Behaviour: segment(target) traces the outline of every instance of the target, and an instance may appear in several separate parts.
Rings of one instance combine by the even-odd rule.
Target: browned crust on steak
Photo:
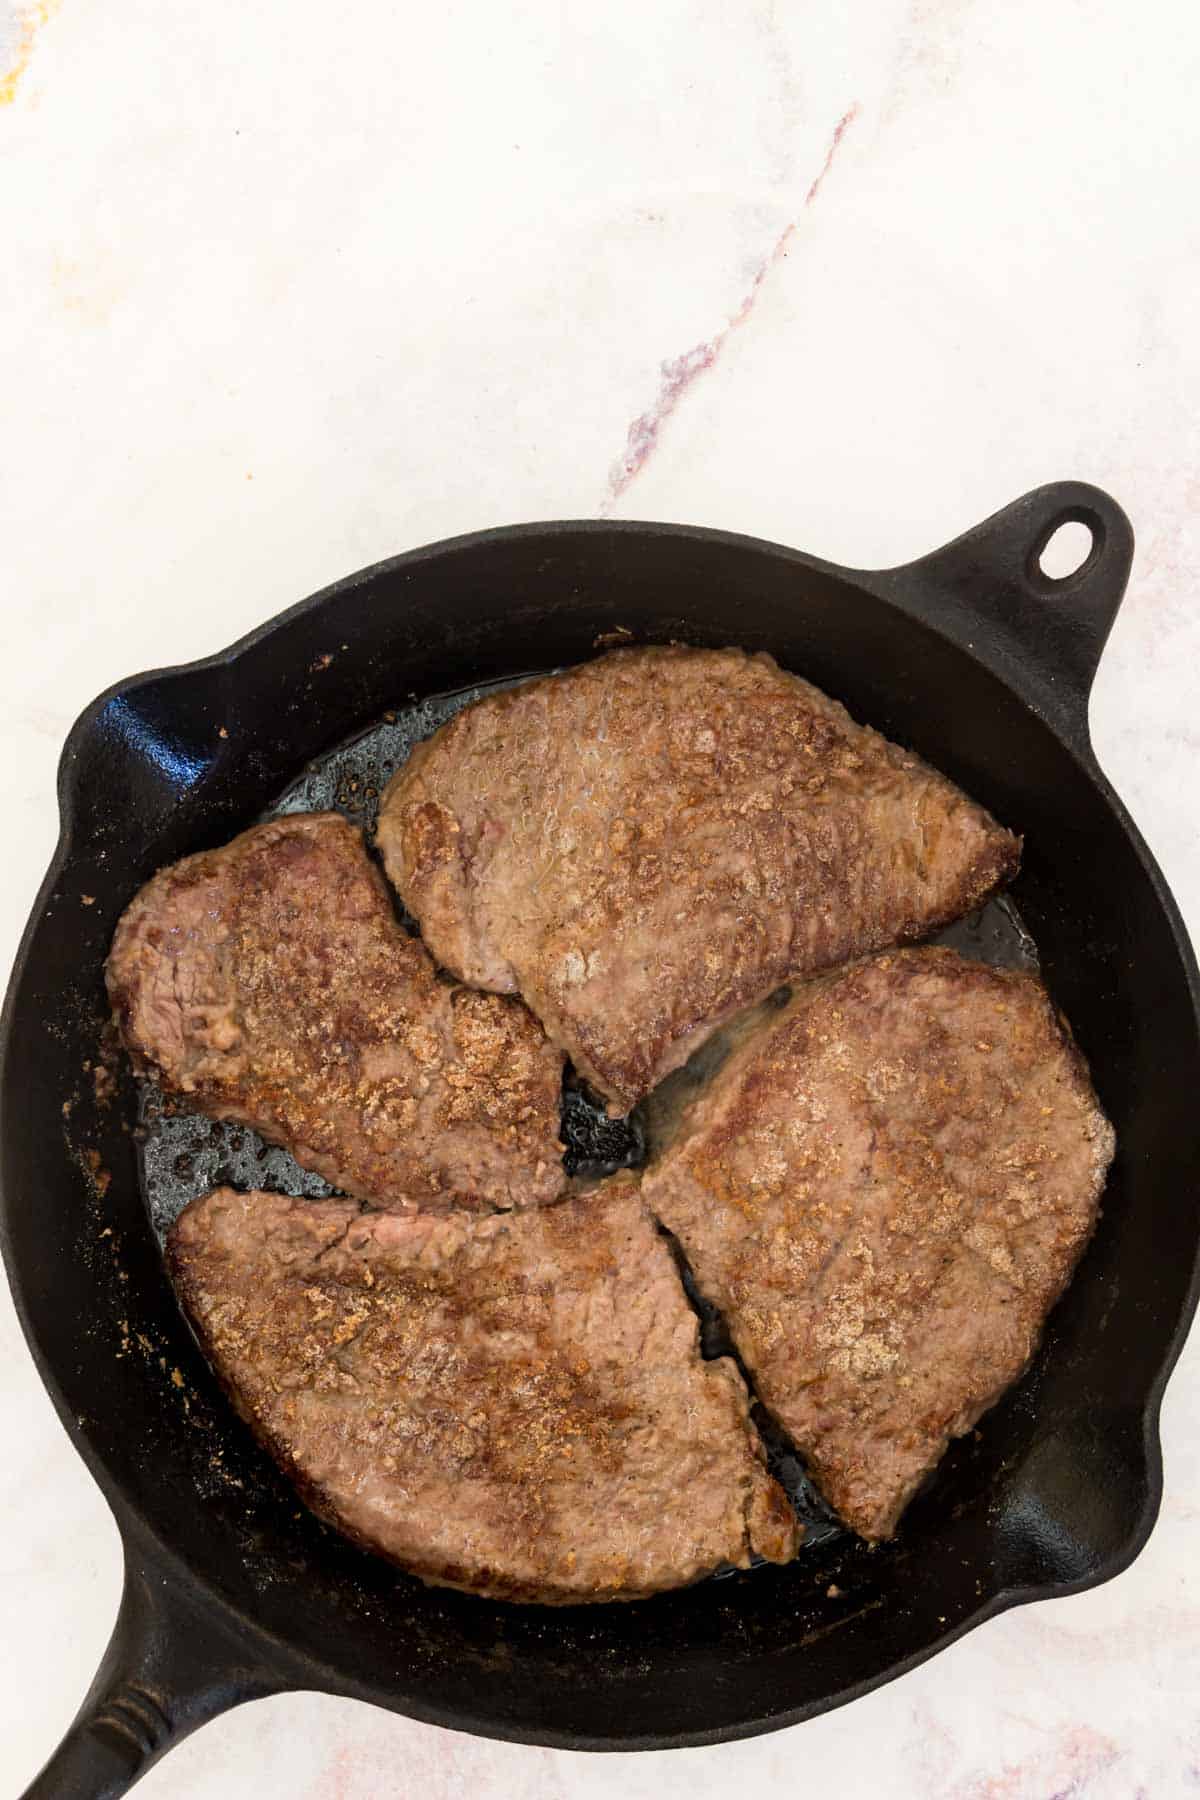
[[[876,957],[804,985],[772,1024],[739,1049],[682,1121],[678,1135],[643,1183],[647,1204],[679,1239],[705,1294],[722,1310],[759,1395],[807,1457],[822,1491],[847,1523],[867,1539],[890,1536],[910,1495],[953,1438],[967,1430],[1024,1371],[1038,1344],[1045,1316],[1066,1286],[1093,1229],[1115,1138],[1090,1086],[1086,1064],[1036,977],[969,962],[947,949],[923,949]]]
[[[497,992],[520,992],[581,1072],[620,1111],[627,1111],[719,1024],[785,981],[932,931],[978,905],[1018,867],[1020,841],[921,759],[853,721],[841,706],[764,655],[661,647],[626,650],[479,701],[462,711],[416,751],[388,786],[377,838],[387,868],[438,961],[466,981]]]
[[[560,1603],[636,1597],[697,1579],[726,1562],[745,1567],[753,1550],[778,1562],[793,1556],[800,1530],[782,1492],[765,1470],[744,1386],[732,1362],[700,1360],[696,1321],[680,1289],[673,1261],[629,1178],[618,1178],[601,1193],[542,1210],[487,1217],[360,1213],[354,1203],[218,1190],[184,1209],[170,1236],[167,1255],[179,1296],[218,1375],[240,1413],[317,1512],[356,1541],[430,1581],[506,1599]]]
[[[387,1205],[504,1207],[554,1200],[565,1184],[558,1138],[562,1059],[522,1003],[443,984],[424,948],[397,925],[387,888],[355,828],[337,814],[289,815],[252,828],[219,849],[192,856],[158,873],[126,908],[107,963],[108,991],[121,1035],[134,1060],[157,1076],[166,1089],[216,1117],[246,1123],[342,1190]]]

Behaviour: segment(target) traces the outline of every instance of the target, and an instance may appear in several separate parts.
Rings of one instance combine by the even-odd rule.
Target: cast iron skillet
[[[227,1707],[286,1688],[357,1696],[426,1720],[509,1739],[595,1750],[697,1745],[794,1723],[868,1691],[1013,1603],[1085,1589],[1119,1572],[1146,1542],[1160,1499],[1159,1401],[1196,1302],[1195,1115],[1200,1083],[1197,971],[1176,905],[1089,749],[1087,691],[1129,573],[1133,533],[1116,503],[1092,487],[1063,483],[1036,491],[923,561],[887,572],[853,572],[765,542],[679,526],[566,522],[486,532],[412,552],[336,584],[208,661],[127,681],[90,705],[68,738],[59,775],[62,837],[19,953],[3,1020],[0,1081],[4,1253],[25,1333],[61,1417],[113,1509],[125,1543],[126,1589],[113,1640],[77,1720],[30,1796],[118,1796],[174,1741]],[[635,640],[763,647],[936,764],[1027,837],[1016,901],[1039,946],[1050,988],[1073,1022],[1119,1139],[1099,1232],[1027,1378],[948,1459],[891,1546],[870,1551],[846,1537],[784,1569],[762,1568],[636,1604],[564,1609],[519,1608],[427,1588],[340,1540],[306,1513],[227,1408],[177,1311],[139,1195],[129,1092],[98,1105],[85,1064],[97,1056],[103,959],[118,912],[156,867],[244,827],[309,759],[409,697],[583,660],[606,634],[623,629]],[[1090,527],[1093,549],[1076,574],[1055,583],[1039,569],[1039,551],[1065,520]]]

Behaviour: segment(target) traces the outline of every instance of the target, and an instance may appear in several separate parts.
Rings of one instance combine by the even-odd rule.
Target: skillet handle
[[[1032,491],[961,536],[916,562],[882,574],[884,589],[982,657],[1056,723],[1065,736],[1085,751],[1089,748],[1087,706],[1093,679],[1127,584],[1134,549],[1134,532],[1122,508],[1107,493],[1084,482],[1057,482]],[[1075,572],[1057,580],[1040,567],[1041,553],[1060,526],[1073,522],[1087,526],[1093,540],[1088,554]]]
[[[124,1591],[117,1622],[92,1687],[62,1743],[26,1791],[24,1800],[118,1800],[163,1754],[199,1726],[244,1701],[284,1690],[292,1684],[256,1662],[247,1645],[218,1621],[211,1604],[190,1593],[138,1550],[126,1535]]]

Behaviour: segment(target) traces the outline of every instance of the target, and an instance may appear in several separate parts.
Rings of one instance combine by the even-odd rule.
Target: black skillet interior
[[[1142,1547],[1158,1505],[1158,1400],[1195,1304],[1194,1097],[1200,1086],[1196,972],[1181,923],[1157,870],[1090,757],[1086,691],[1128,574],[1132,540],[1121,509],[1094,488],[1061,483],[1036,492],[922,562],[879,574],[841,570],[771,544],[676,526],[579,524],[521,527],[435,545],[348,579],[206,663],[138,678],[96,701],[71,734],[61,768],[62,842],[18,959],[5,1015],[1,1085],[4,1246],[15,1296],[37,1361],[67,1426],[113,1507],[127,1543],[127,1597],[110,1652],[76,1726],[31,1793],[118,1794],[179,1734],[244,1698],[292,1686],[354,1694],[426,1719],[494,1735],[583,1748],[667,1747],[753,1733],[825,1710],[900,1671],[1006,1604],[1107,1579]],[[1016,900],[1039,945],[1049,986],[1073,1022],[1119,1140],[1099,1233],[1027,1379],[951,1454],[891,1545],[871,1551],[843,1534],[784,1569],[763,1568],[636,1604],[593,1609],[517,1608],[427,1588],[352,1547],[312,1519],[229,1412],[178,1314],[139,1195],[132,1091],[123,1073],[109,1100],[100,968],[116,918],[136,887],[164,862],[223,840],[253,819],[313,757],[414,698],[580,661],[608,642],[674,640],[764,648],[949,773],[1027,839]],[[1068,517],[1092,529],[1093,553],[1078,574],[1053,585],[1036,565],[1041,543]]]

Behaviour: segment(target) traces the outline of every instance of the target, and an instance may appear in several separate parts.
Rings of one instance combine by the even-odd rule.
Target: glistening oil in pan
[[[145,1204],[160,1244],[184,1205],[218,1185],[271,1190],[317,1198],[337,1191],[245,1126],[216,1122],[165,1099],[152,1083],[143,1083],[140,1098],[140,1171]],[[519,683],[511,679],[421,699],[412,696],[369,728],[310,763],[263,814],[263,818],[298,812],[338,810],[372,837],[383,788],[417,745],[473,700]],[[582,1084],[569,1073],[565,1084],[562,1134],[568,1174],[593,1181],[622,1168],[638,1167],[672,1133],[682,1110],[753,1024],[788,996],[785,988],[714,1036],[626,1120],[611,1120]],[[933,939],[976,959],[1004,967],[1037,968],[1037,949],[1009,898],[999,897]],[[803,1551],[824,1550],[845,1532],[809,1483],[800,1458],[758,1401],[752,1407],[771,1471],[789,1495],[806,1529]],[[700,1321],[702,1352],[707,1357],[733,1354],[723,1320],[705,1300],[673,1242],[685,1288]],[[410,932],[416,928],[397,901],[397,914]]]

